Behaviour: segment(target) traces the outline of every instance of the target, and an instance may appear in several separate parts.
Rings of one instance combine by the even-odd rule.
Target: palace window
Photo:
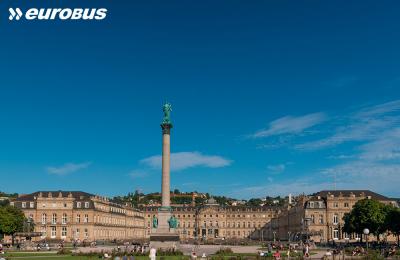
[[[324,220],[323,222],[323,216],[321,213],[319,216],[319,223],[322,224],[323,224]]]
[[[80,223],[80,214],[77,214],[76,217],[76,222],[79,223]]]
[[[30,202],[30,208],[34,208],[34,202]]]
[[[79,238],[80,234],[80,230],[78,227],[76,230],[75,237],[78,238]]]
[[[311,223],[315,224],[313,223],[315,223],[315,218],[313,214],[311,216]]]
[[[333,205],[333,207],[338,208],[339,206],[338,202],[334,202]]]
[[[61,235],[62,237],[66,237],[67,235],[67,227],[63,226],[62,229]]]
[[[85,238],[88,238],[89,236],[88,229],[86,228],[85,227],[84,232]]]
[[[56,236],[56,228],[57,227],[53,226],[51,228],[51,238],[55,238]]]
[[[339,230],[338,229],[334,229],[333,232],[333,239],[337,240],[339,237]]]
[[[88,214],[85,214],[84,217],[84,222],[87,223],[89,222],[89,219]]]
[[[66,224],[67,222],[67,214],[65,213],[63,213],[62,218],[62,224]]]
[[[89,208],[89,202],[85,202],[85,208]]]
[[[43,238],[47,236],[47,234],[46,227],[44,226],[42,227],[41,228],[41,237]]]
[[[349,207],[349,203],[347,202],[345,202],[344,205],[344,207],[348,208]]]
[[[26,202],[22,202],[22,208],[26,208]]]
[[[309,206],[310,208],[314,208],[314,202],[309,202]]]
[[[42,224],[46,224],[47,218],[47,216],[44,212],[42,215]]]
[[[333,224],[338,224],[338,220],[339,218],[337,214],[334,214],[333,217]]]
[[[52,215],[52,224],[56,224],[57,222],[57,215],[58,214],[54,213]]]
[[[81,202],[77,202],[77,208],[81,208]]]

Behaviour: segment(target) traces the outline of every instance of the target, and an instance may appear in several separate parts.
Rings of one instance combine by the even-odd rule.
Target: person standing
[[[156,260],[156,249],[155,248],[151,248],[150,251],[150,252],[149,256],[150,260]]]

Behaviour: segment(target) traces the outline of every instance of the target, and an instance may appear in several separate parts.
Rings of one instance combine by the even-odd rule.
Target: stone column
[[[170,207],[170,130],[173,126],[170,124],[161,124],[163,136],[162,134],[162,183],[161,187],[162,193],[162,207]]]

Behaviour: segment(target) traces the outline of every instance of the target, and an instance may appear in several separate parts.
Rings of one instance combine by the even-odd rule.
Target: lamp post
[[[276,236],[276,231],[273,231],[273,240],[274,244],[276,241],[275,234]]]
[[[363,232],[366,237],[366,248],[368,254],[368,242],[369,234],[370,232],[368,228],[365,228],[363,231]]]

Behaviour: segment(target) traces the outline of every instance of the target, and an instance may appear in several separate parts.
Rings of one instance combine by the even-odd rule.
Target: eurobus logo
[[[30,8],[24,12],[19,8],[9,8],[9,20],[19,20],[24,17],[27,20],[89,20],[102,20],[106,18],[107,14],[107,8],[73,8],[75,9],[67,8]]]

